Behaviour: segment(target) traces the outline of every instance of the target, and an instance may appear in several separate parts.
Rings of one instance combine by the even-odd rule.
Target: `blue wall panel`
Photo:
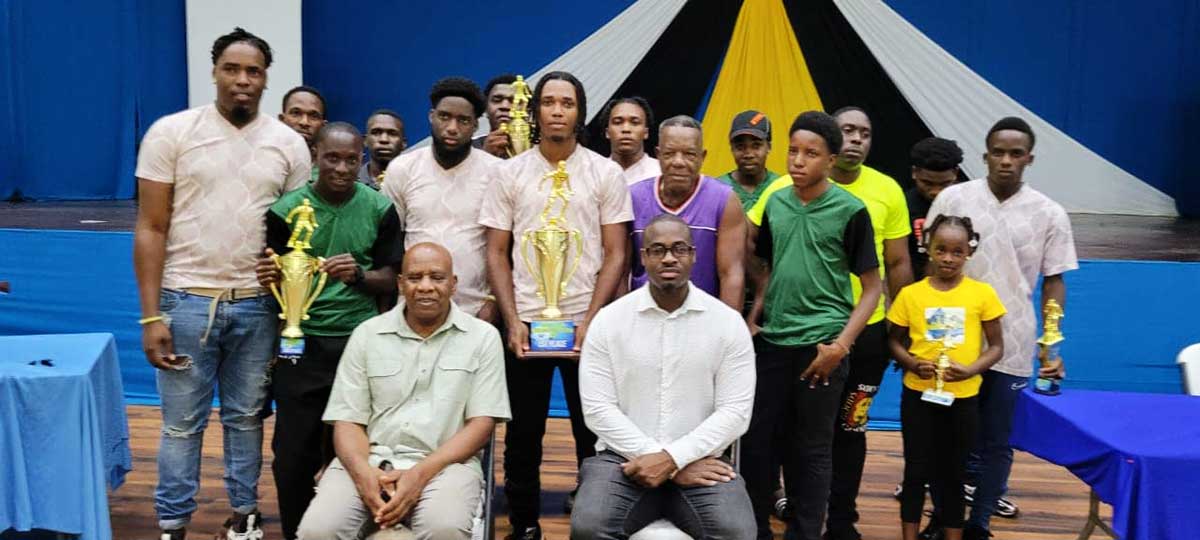
[[[435,81],[446,76],[464,76],[475,80],[482,88],[491,77],[504,71],[529,75],[577,44],[632,4],[632,0],[605,2],[567,2],[541,0],[513,3],[476,0],[438,3],[358,1],[336,2],[307,1],[303,5],[303,63],[305,83],[317,87],[327,98],[330,120],[345,120],[363,129],[367,115],[376,108],[390,108],[400,113],[406,123],[406,136],[412,144],[428,135],[429,90]]]

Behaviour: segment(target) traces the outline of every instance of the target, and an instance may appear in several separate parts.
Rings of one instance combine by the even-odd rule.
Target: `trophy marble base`
[[[932,389],[923,392],[921,399],[923,401],[942,406],[949,406],[954,402],[955,398],[953,393],[944,390],[940,391]]]
[[[1033,391],[1036,393],[1044,395],[1059,395],[1061,391],[1059,379],[1055,378],[1044,378],[1040,377],[1035,380]]]
[[[577,358],[580,354],[574,351],[575,341],[575,322],[570,319],[535,319],[529,323],[530,329],[530,348],[524,355],[528,358]]]

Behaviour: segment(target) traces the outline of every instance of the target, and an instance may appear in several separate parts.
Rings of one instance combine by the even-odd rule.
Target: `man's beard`
[[[230,113],[233,123],[238,124],[244,124],[250,121],[252,117],[252,112],[248,107],[241,105],[236,105],[231,109]]]
[[[436,154],[449,161],[461,161],[471,151],[472,147],[469,141],[456,148],[453,148],[447,145],[439,137],[435,137],[431,140]]]

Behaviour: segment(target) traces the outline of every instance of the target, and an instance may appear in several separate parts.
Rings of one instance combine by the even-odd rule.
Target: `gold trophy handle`
[[[304,319],[308,320],[308,311],[312,305],[319,296],[325,286],[328,275],[328,273],[323,270],[319,270],[325,261],[325,258],[318,257],[314,265],[317,268],[320,275],[319,279],[314,291],[310,294],[306,303],[301,311],[304,315]]]
[[[525,232],[522,236],[520,251],[521,258],[532,276],[537,276],[537,272],[527,252],[531,237],[535,231],[530,230]],[[538,282],[539,293],[542,293],[540,280],[534,280]]]
[[[566,276],[559,285],[560,289],[560,294],[565,296],[567,284],[571,281],[572,277],[579,267],[583,254],[580,230],[571,230],[571,237],[573,238],[576,249],[576,255],[575,260],[571,268],[568,272]]]
[[[268,287],[277,301],[281,309],[280,313],[278,315],[280,319],[285,319],[286,307],[286,303],[279,291],[276,283],[272,282]],[[278,269],[282,270],[282,266],[279,261],[280,259],[279,255],[274,254],[270,257],[272,261]]]

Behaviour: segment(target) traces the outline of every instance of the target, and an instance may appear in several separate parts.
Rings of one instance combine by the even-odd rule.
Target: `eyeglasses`
[[[680,258],[689,255],[695,251],[695,246],[681,242],[676,243],[669,247],[660,244],[656,244],[643,248],[643,252],[649,257],[653,259],[660,259],[664,257],[669,250],[675,258]]]

